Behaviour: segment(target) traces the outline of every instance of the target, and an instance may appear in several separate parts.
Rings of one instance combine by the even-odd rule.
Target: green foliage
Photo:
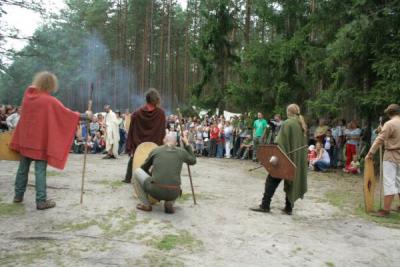
[[[117,106],[122,108],[132,102],[131,94],[142,94],[143,88],[137,88],[145,66],[148,77],[145,85],[160,87],[165,104],[171,108],[174,96],[174,86],[182,88],[178,95],[179,99],[187,114],[192,114],[191,106],[213,110],[217,108],[238,112],[262,111],[268,114],[284,113],[286,105],[293,102],[300,104],[303,112],[311,116],[328,117],[356,116],[371,119],[377,116],[387,104],[400,102],[400,59],[399,33],[400,17],[398,1],[322,1],[256,0],[252,1],[214,0],[205,1],[193,0],[188,1],[188,9],[182,10],[175,0],[170,8],[169,1],[147,1],[143,0],[115,1],[67,0],[67,7],[58,18],[38,29],[26,47],[18,53],[11,53],[12,64],[6,68],[3,64],[0,74],[0,102],[19,104],[24,90],[30,83],[34,73],[47,68],[59,75],[61,90],[57,96],[68,106],[83,110],[86,102],[88,84],[96,79],[96,86],[102,93],[97,102],[109,101],[111,94]],[[150,2],[153,9],[151,16],[151,34],[148,41],[148,58],[143,56],[146,26]],[[147,59],[151,63],[148,67],[142,63]],[[31,2],[27,7],[37,8]],[[0,48],[5,43],[0,39]],[[181,76],[185,82],[182,87]]]

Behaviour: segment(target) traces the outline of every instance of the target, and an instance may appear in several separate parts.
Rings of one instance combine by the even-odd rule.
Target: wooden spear
[[[191,170],[189,164],[185,164],[187,165],[188,174],[190,181],[191,188],[194,204],[197,205],[197,203],[195,195],[193,183],[191,174]],[[184,135],[184,132],[182,124],[182,116],[179,108],[177,108],[177,114],[178,114],[180,130],[181,134],[181,139]]]
[[[84,153],[84,158],[83,169],[82,174],[81,187],[80,204],[83,204],[84,184],[86,171],[87,155],[88,146],[87,146],[89,134],[90,123],[89,119],[87,119],[86,124],[86,139]],[[94,86],[93,82],[92,82],[90,87],[90,91],[88,103],[88,111],[92,111],[92,105],[93,101],[92,101]]]

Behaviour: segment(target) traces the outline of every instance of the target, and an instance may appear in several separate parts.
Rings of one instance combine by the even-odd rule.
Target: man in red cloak
[[[50,94],[56,91],[58,86],[57,77],[53,74],[49,72],[41,72],[35,75],[32,85],[28,87],[24,95],[22,106],[22,113],[9,147],[22,155],[15,180],[15,193],[14,202],[19,203],[23,201],[23,197],[27,187],[29,169],[32,161],[35,161],[36,195],[37,210],[41,210],[55,207],[55,201],[47,200],[46,187],[46,174],[47,164],[58,169],[64,169],[74,137],[75,131],[80,119],[86,119],[91,117],[92,113],[88,111],[84,114],[72,111],[64,107],[62,103]]]
[[[126,151],[130,156],[124,181],[126,183],[131,183],[133,158],[136,149],[142,142],[153,142],[160,146],[163,142],[165,136],[166,122],[165,112],[159,107],[160,103],[160,96],[157,90],[153,89],[149,89],[146,93],[146,104],[134,112],[131,117],[131,121],[128,133],[128,137],[126,145]]]

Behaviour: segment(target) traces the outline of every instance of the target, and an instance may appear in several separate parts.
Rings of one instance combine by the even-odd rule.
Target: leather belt
[[[174,185],[169,185],[161,184],[153,182],[152,183],[152,184],[160,188],[170,190],[179,190],[181,189],[180,186]]]
[[[385,148],[386,151],[393,151],[400,150],[400,148]]]

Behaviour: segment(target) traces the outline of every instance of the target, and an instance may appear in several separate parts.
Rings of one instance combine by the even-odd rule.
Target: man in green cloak
[[[303,197],[307,190],[307,153],[305,149],[298,149],[307,145],[307,127],[303,117],[300,113],[300,107],[296,104],[292,104],[287,107],[287,120],[283,122],[277,137],[275,141],[279,146],[289,157],[295,164],[297,168],[293,181],[284,180],[284,190],[286,194],[286,200],[285,207],[283,210],[286,214],[291,215],[296,200]],[[251,209],[252,211],[263,212],[270,212],[270,203],[273,196],[282,179],[278,177],[273,177],[268,174],[265,185],[265,189],[261,204],[257,207]]]

